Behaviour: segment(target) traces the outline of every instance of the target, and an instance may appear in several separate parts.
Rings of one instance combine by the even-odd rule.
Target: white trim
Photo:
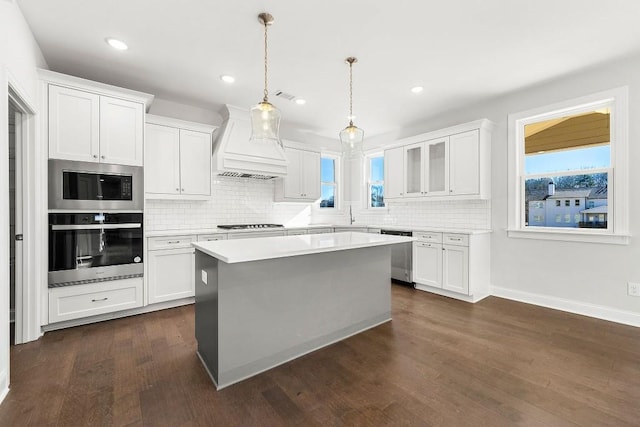
[[[418,283],[414,283],[414,289],[435,294],[471,303],[476,303],[486,298],[492,294],[485,293],[479,293],[471,295],[465,295],[457,292],[449,291],[445,289],[437,288],[422,284]]]
[[[2,403],[8,394],[9,392],[9,385],[7,379],[8,379],[6,371],[2,371],[0,374],[0,403]]]
[[[62,86],[78,90],[82,90],[98,94],[141,103],[145,105],[145,111],[148,111],[150,106],[154,99],[154,95],[142,92],[106,84],[89,80],[44,69],[37,69],[40,79],[47,82],[58,86]]]
[[[493,286],[491,289],[491,294],[498,297],[567,312],[591,317],[637,327],[640,327],[640,313],[632,312],[588,303],[578,302],[566,299],[548,296]]]
[[[379,151],[379,150],[365,155],[365,187],[366,185],[365,194],[366,192],[365,208],[371,213],[376,213],[382,211],[386,213],[388,210],[387,200],[384,201],[384,206],[379,207],[375,207],[371,206],[371,185],[383,185],[383,201],[384,199],[384,173],[382,181],[371,181],[371,163],[374,158],[382,158],[384,164],[384,151]]]
[[[629,144],[628,131],[628,87],[625,86],[573,99],[508,115],[508,236],[512,238],[523,238],[600,243],[629,244],[630,240],[629,227],[629,169],[628,148]],[[523,173],[524,165],[524,124],[563,115],[593,110],[603,106],[611,106],[611,164],[609,170],[609,186],[612,190],[608,196],[609,202],[610,216],[612,224],[606,231],[600,230],[551,230],[547,227],[541,229],[524,226],[524,178],[531,177]],[[555,176],[580,173],[579,170],[569,172],[548,172],[545,176]],[[593,173],[592,169],[584,172]],[[538,174],[531,176],[535,178]]]
[[[164,126],[173,127],[211,134],[219,127],[211,125],[201,123],[182,120],[169,117],[161,116],[150,114],[145,114],[145,124],[155,124],[160,126]]]

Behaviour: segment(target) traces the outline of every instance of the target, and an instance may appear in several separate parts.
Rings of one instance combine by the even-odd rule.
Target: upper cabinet
[[[146,107],[151,101],[153,97],[149,95],[47,71],[39,70],[44,83],[48,108],[47,121],[49,153],[49,158],[139,166],[143,166],[144,115]]]
[[[147,115],[145,146],[145,192],[146,198],[160,199],[208,199],[211,195],[211,156],[212,146],[211,136],[214,128],[206,125],[151,115]]]
[[[291,147],[285,147],[285,154],[289,162],[287,176],[276,180],[275,189],[275,201],[281,201],[306,202],[312,202],[320,198],[320,166],[321,158],[320,153]]]
[[[402,140],[396,147],[385,150],[385,179],[386,191],[385,198],[392,199],[424,200],[428,198],[439,199],[490,199],[490,151],[492,123],[487,120],[481,120]]]

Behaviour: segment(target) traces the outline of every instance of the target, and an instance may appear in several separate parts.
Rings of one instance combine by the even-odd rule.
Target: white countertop
[[[312,254],[344,250],[388,245],[411,242],[415,238],[355,232],[342,232],[340,233],[333,233],[306,235],[253,238],[233,240],[226,240],[192,243],[195,248],[226,263],[236,263]]]
[[[417,232],[437,232],[467,234],[480,234],[491,233],[493,230],[484,229],[446,228],[433,227],[374,224],[355,224],[351,225],[347,224],[308,224],[310,225],[290,226],[286,226],[282,228],[249,229],[231,230],[218,228],[198,229],[179,229],[150,231],[145,233],[145,237],[156,237],[186,235],[203,235],[221,233],[225,234],[232,233],[247,233],[259,231],[284,231],[302,229],[327,228],[339,227],[340,228],[371,228],[393,230],[407,230]]]

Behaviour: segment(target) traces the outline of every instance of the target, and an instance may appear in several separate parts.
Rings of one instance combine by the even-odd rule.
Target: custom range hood
[[[250,142],[251,132],[250,111],[228,105],[226,105],[219,111],[224,121],[216,133],[213,152],[213,168],[216,175],[242,177],[260,179],[269,179],[286,176],[288,162],[282,148],[277,144]]]

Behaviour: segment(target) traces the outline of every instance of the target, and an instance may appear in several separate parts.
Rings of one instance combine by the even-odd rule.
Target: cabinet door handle
[[[450,189],[450,192],[453,192],[453,189]]]
[[[178,244],[181,242],[179,241],[168,241],[167,244]]]
[[[97,302],[104,301],[108,300],[108,297],[105,297],[101,299],[93,299],[90,301],[94,302]]]
[[[185,190],[186,189],[182,188],[181,191],[184,192]]]
[[[99,158],[98,157],[98,156],[94,154],[92,157],[95,159]]]
[[[176,191],[178,192],[181,190],[178,188],[176,188]]]
[[[463,239],[459,238],[449,238],[449,240],[454,241],[460,241]]]
[[[106,156],[102,155],[101,158],[102,159],[106,159]]]

